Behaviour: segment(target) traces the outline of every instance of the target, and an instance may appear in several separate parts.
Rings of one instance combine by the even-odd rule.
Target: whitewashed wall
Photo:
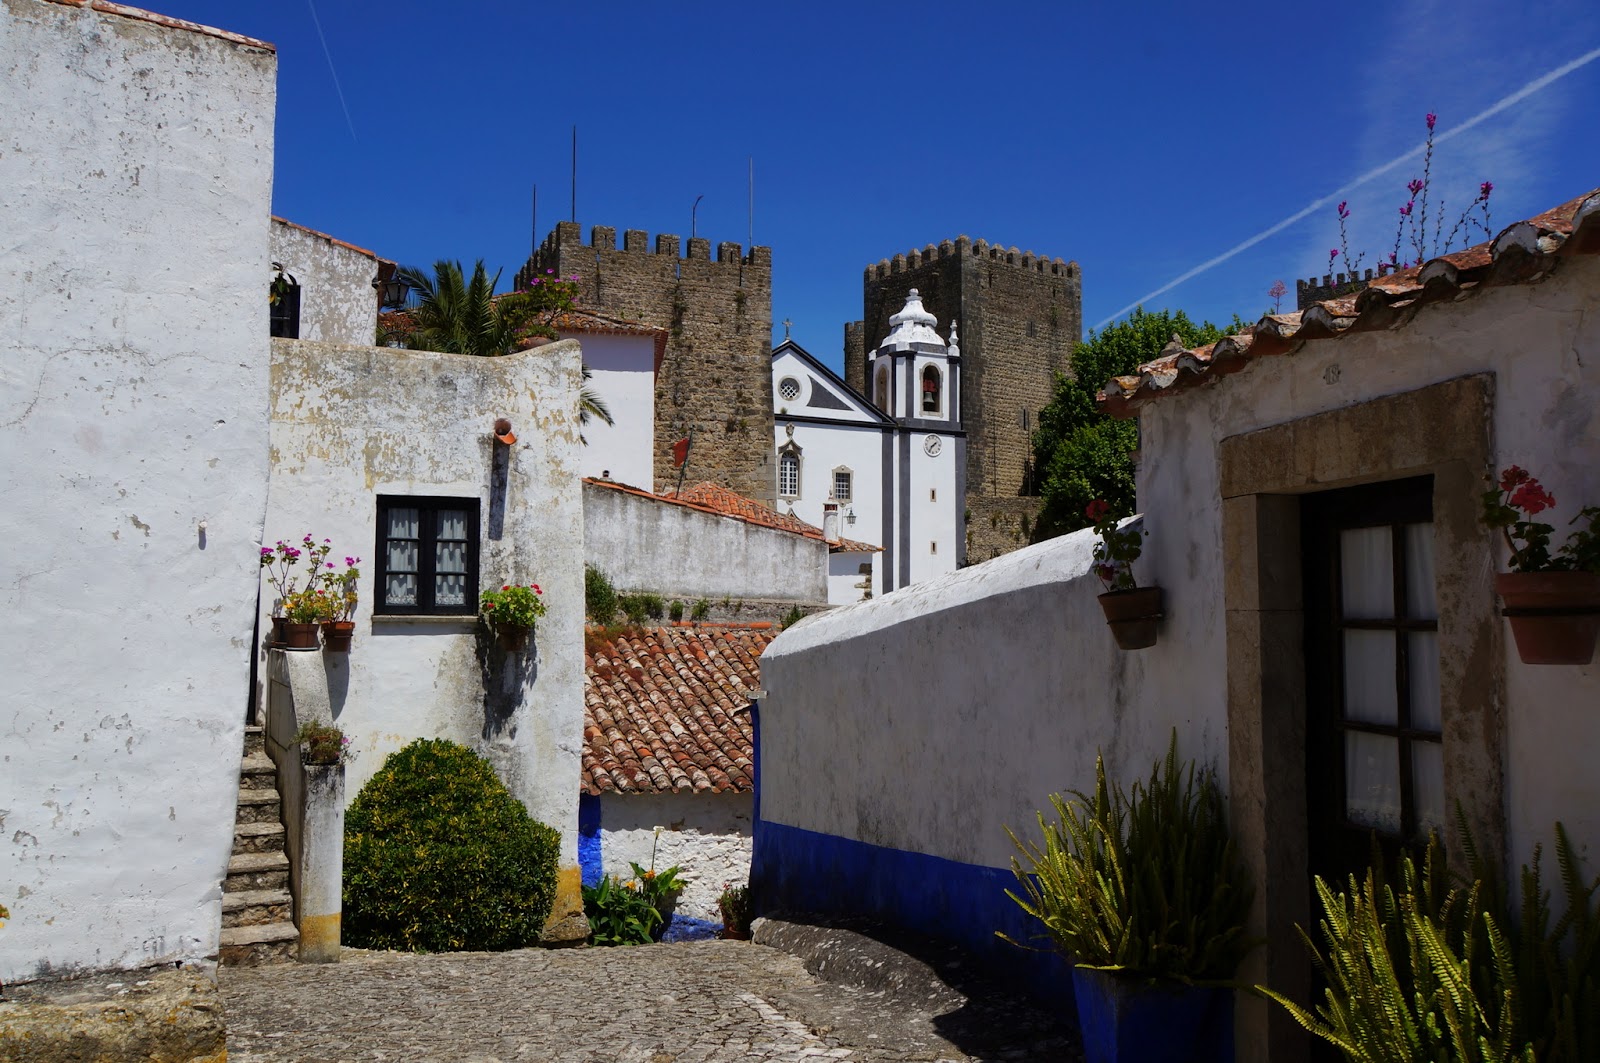
[[[1170,608],[1177,616],[1194,607],[1188,596],[1202,594],[1205,609],[1220,601],[1224,555],[1206,544],[1222,542],[1217,445],[1227,436],[1473,373],[1494,372],[1494,467],[1520,464],[1539,478],[1559,502],[1549,521],[1564,540],[1567,523],[1582,505],[1600,503],[1600,264],[1594,255],[1564,259],[1558,272],[1540,284],[1486,289],[1459,303],[1425,306],[1411,324],[1396,332],[1368,332],[1308,344],[1290,357],[1265,358],[1225,381],[1153,403],[1143,412],[1139,496],[1152,532],[1148,541],[1149,565],[1175,589]],[[1593,753],[1600,745],[1600,662],[1584,667],[1523,666],[1506,629],[1503,641],[1507,699],[1505,767],[1508,856],[1521,863],[1537,841],[1549,841],[1557,819],[1587,848],[1591,876],[1600,872],[1600,772],[1594,771]],[[1196,634],[1209,652],[1220,657],[1225,647],[1219,605],[1217,625]],[[1188,529],[1181,537],[1164,529]]]
[[[593,374],[587,386],[604,403],[615,424],[607,426],[600,418],[592,418],[582,431],[587,444],[581,451],[580,470],[584,477],[606,478],[648,491],[654,490],[653,472],[655,357],[655,340],[648,336],[619,335],[585,332],[563,333],[563,339],[576,339],[581,343],[583,361]]]
[[[0,899],[13,913],[0,937],[0,981],[215,957],[220,923],[220,887],[231,847],[256,588],[256,550],[267,490],[267,271],[276,60],[270,46],[83,7],[12,0],[1,7],[0,206],[0,448],[5,504],[0,507],[0,640],[8,649],[0,699],[0,824],[9,843],[0,857]]]
[[[649,869],[654,844],[654,866],[659,870],[679,865],[685,888],[677,903],[676,912],[698,919],[721,922],[718,898],[726,885],[744,885],[749,873],[753,799],[750,793],[684,794],[625,795],[607,794],[600,798],[602,822],[601,845],[603,873],[627,878],[631,876],[630,861]],[[654,827],[665,827],[657,839]]]
[[[562,831],[562,864],[576,889],[576,842],[582,712],[583,650],[582,524],[576,415],[580,368],[578,344],[564,341],[498,359],[276,339],[272,345],[272,474],[265,541],[331,538],[336,562],[348,554],[363,558],[356,635],[348,661],[329,654],[327,672],[334,717],[353,741],[360,757],[347,769],[347,791],[353,799],[388,755],[419,737],[444,737],[484,754],[534,817]],[[379,494],[460,496],[480,499],[480,584],[486,588],[508,582],[541,584],[548,608],[522,661],[500,657],[473,618],[374,616],[373,555]],[[519,441],[511,448],[503,492],[492,487],[493,423],[499,416],[509,418]]]
[[[791,421],[780,414],[776,419],[776,441],[779,449],[791,440],[802,449],[800,471],[800,495],[794,499],[779,499],[779,508],[786,511],[791,507],[798,518],[819,528],[823,526],[824,506],[833,488],[835,469],[848,468],[852,474],[852,499],[841,507],[839,534],[846,538],[876,546],[883,546],[884,443],[887,433],[878,425],[823,424]],[[829,598],[830,603],[840,604],[859,599],[857,591],[844,599]],[[880,573],[874,565],[874,594],[881,593]],[[857,516],[854,525],[845,520],[846,505]],[[787,427],[794,427],[793,437],[788,436]]]
[[[796,534],[588,483],[583,485],[583,550],[586,561],[601,570],[619,591],[647,591],[683,599],[757,598],[816,603],[827,601],[827,544]]]
[[[299,339],[366,346],[374,342],[378,307],[376,290],[371,286],[379,268],[376,256],[323,234],[275,217],[271,226],[271,260],[282,265],[300,284],[300,318]],[[270,271],[263,287],[272,279]]]

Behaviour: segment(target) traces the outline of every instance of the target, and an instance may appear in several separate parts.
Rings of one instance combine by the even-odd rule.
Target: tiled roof
[[[581,788],[586,794],[753,791],[753,734],[745,692],[760,688],[758,658],[778,632],[772,624],[692,625],[613,631],[593,629],[586,633],[584,741]]]
[[[383,263],[388,261],[382,259],[374,252],[339,239],[328,234],[291,221],[280,216],[272,215],[271,220],[288,226],[328,241],[335,245],[355,252]],[[388,263],[392,271],[394,264]]]
[[[208,36],[239,45],[275,53],[275,46],[270,43],[227,31],[104,0],[48,0],[61,6],[78,7],[87,7],[98,12]]]
[[[779,513],[760,503],[737,494],[729,489],[709,482],[703,482],[683,491],[681,496],[675,492],[658,495],[642,489],[605,480],[585,478],[586,483],[670,504],[682,506],[800,535],[809,539],[823,540],[822,530],[791,515]],[[881,547],[846,539],[827,540],[830,552],[881,552]]]
[[[581,332],[616,335],[633,335],[653,338],[655,346],[654,361],[657,374],[662,364],[669,335],[668,330],[640,322],[620,319],[574,307],[556,314],[549,324],[559,332]]]
[[[1234,373],[1260,357],[1295,353],[1305,341],[1333,338],[1360,332],[1396,329],[1408,323],[1422,306],[1465,299],[1479,289],[1536,282],[1550,274],[1565,256],[1600,253],[1600,191],[1600,187],[1560,206],[1503,230],[1495,239],[1374,280],[1356,295],[1324,300],[1296,313],[1265,316],[1244,332],[1192,350],[1170,345],[1157,359],[1140,366],[1135,374],[1112,378],[1098,395],[1101,409],[1114,416],[1129,417],[1148,401]]]

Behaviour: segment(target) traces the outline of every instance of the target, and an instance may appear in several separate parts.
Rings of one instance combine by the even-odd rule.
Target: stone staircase
[[[241,769],[234,846],[224,884],[220,963],[225,966],[250,966],[294,960],[299,936],[293,920],[288,864],[274,765],[265,753],[262,728],[248,725]]]

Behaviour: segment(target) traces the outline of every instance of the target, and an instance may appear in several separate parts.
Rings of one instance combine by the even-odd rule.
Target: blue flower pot
[[[1196,987],[1174,982],[1158,982],[1118,973],[1075,967],[1071,973],[1086,1063],[1233,1063],[1233,992],[1227,988]]]

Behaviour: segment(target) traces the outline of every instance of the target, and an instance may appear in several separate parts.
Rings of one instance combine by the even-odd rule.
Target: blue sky
[[[838,367],[843,323],[861,316],[861,271],[868,263],[961,234],[1081,263],[1085,326],[1094,325],[1422,143],[1425,111],[1437,112],[1442,135],[1576,59],[1588,61],[1437,147],[1432,172],[1451,216],[1489,179],[1494,230],[1600,185],[1600,140],[1592,135],[1600,92],[1600,6],[1584,0],[1544,3],[1153,4],[573,3],[280,0],[274,4],[151,0],[154,10],[273,41],[280,53],[274,212],[409,264],[482,257],[508,279],[530,251],[530,186],[539,185],[539,234],[570,214],[570,127],[579,126],[577,221],[689,235],[691,204],[701,194],[697,232],[713,241],[747,241],[747,165],[755,159],[755,241],[774,247],[774,322],[792,318],[794,339]],[[1332,203],[1145,303],[1215,319],[1262,314],[1274,279],[1286,282],[1323,273],[1339,233]],[[1386,255],[1416,158],[1347,192],[1355,245]]]

